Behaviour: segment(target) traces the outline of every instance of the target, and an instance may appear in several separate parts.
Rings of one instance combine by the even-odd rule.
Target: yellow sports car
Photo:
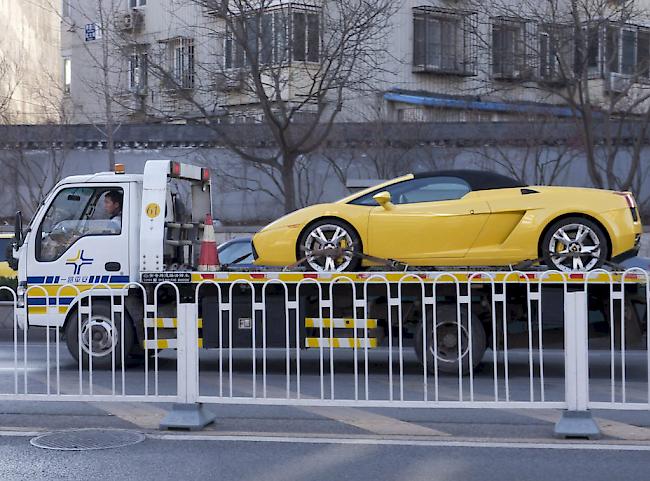
[[[278,266],[291,265],[304,258],[305,266],[316,271],[354,271],[365,265],[372,265],[372,261],[357,254],[396,260],[412,266],[506,266],[529,260],[541,259],[549,268],[565,271],[589,271],[609,260],[617,260],[636,254],[642,229],[637,206],[632,193],[573,187],[527,186],[516,180],[495,173],[469,170],[450,170],[432,173],[410,174],[362,191],[335,202],[310,206],[286,215],[263,228],[253,237],[253,251],[257,265]]]

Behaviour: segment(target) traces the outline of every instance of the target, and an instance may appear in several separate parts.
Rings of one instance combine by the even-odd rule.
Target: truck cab
[[[198,242],[200,224],[207,214],[211,215],[210,178],[208,169],[166,160],[152,160],[146,162],[143,174],[126,174],[121,164],[112,172],[67,177],[57,184],[47,196],[33,217],[25,233],[19,233],[14,254],[18,261],[18,321],[21,328],[28,325],[62,327],[70,310],[91,289],[94,295],[101,289],[118,289],[141,281],[143,271],[154,273],[192,268],[196,255],[194,247]]]

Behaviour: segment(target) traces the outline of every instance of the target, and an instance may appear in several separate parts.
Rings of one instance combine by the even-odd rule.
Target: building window
[[[299,7],[291,4],[265,13],[248,16],[233,17],[230,23],[230,30],[226,33],[224,62],[226,69],[250,67],[255,61],[259,66],[271,65],[282,65],[290,61],[319,63],[321,54],[321,13],[320,8]]]
[[[169,86],[172,89],[193,89],[195,84],[194,47],[194,43],[192,38],[177,38],[168,42],[169,65],[169,69],[172,81]]]
[[[61,13],[62,11],[62,17],[70,17],[71,12],[70,3],[71,0],[62,0],[62,8]]]
[[[524,79],[532,76],[532,68],[529,25],[524,19],[494,18],[492,26],[492,72],[494,78],[505,79]]]
[[[71,91],[71,80],[72,76],[71,67],[71,59],[68,57],[64,57],[63,62],[63,79],[64,93],[68,95]]]
[[[415,72],[434,72],[467,75],[476,74],[475,34],[475,15],[471,13],[425,7],[414,7],[413,12],[413,66]]]
[[[135,8],[143,6],[145,6],[147,2],[147,0],[129,0],[129,7],[131,8]]]
[[[539,28],[539,76],[541,80],[550,81],[563,81],[568,79],[572,74],[574,67],[574,57],[575,49],[573,31],[573,27],[568,25],[542,24]]]
[[[597,25],[589,25],[586,29],[586,56],[587,54],[586,62],[586,66],[589,72],[593,73],[599,70],[599,63],[600,56],[599,52],[600,38],[600,30]]]
[[[637,34],[636,63],[636,69],[638,76],[646,78],[650,78],[650,29],[640,29]]]
[[[311,62],[319,62],[320,56],[320,40],[321,36],[320,29],[321,22],[319,13],[294,12],[292,17],[293,23],[293,36],[292,40],[293,60]]]
[[[606,71],[618,73],[631,76],[636,76],[648,78],[648,57],[650,46],[650,30],[634,26],[625,26],[621,27],[613,25],[609,25],[606,29],[605,67]]]
[[[604,75],[611,73],[619,74],[640,79],[650,79],[650,28],[632,25],[611,24],[590,25],[585,27],[588,33],[587,38],[587,66],[591,74]]]
[[[128,58],[128,83],[129,91],[136,93],[146,93],[147,87],[147,78],[148,60],[146,48],[142,46],[137,46],[132,49]]]

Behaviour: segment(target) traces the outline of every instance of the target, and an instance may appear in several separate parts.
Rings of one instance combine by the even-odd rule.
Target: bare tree
[[[126,6],[125,0],[89,0],[77,2],[68,2],[69,14],[60,18],[66,31],[73,34],[77,45],[81,46],[84,56],[75,57],[85,65],[74,65],[69,73],[76,72],[73,82],[64,88],[85,89],[84,103],[71,105],[68,109],[70,114],[80,117],[92,124],[106,140],[108,167],[110,171],[114,170],[115,162],[115,147],[114,136],[127,114],[138,107],[133,105],[129,88],[129,61],[135,45],[130,29],[124,27],[124,17],[131,14]],[[52,0],[49,8],[61,16],[58,4]],[[66,101],[70,104],[71,95]]]
[[[17,62],[13,62],[4,50],[0,43],[0,124],[5,123],[10,123],[12,115],[12,110],[11,106],[16,90],[19,86],[22,79],[22,72],[20,66]]]
[[[489,169],[496,166],[523,183],[531,185],[551,185],[557,183],[570,167],[572,163],[578,160],[582,154],[580,146],[580,139],[571,139],[561,142],[554,141],[551,136],[550,128],[554,124],[536,119],[534,123],[535,127],[535,135],[516,142],[492,142],[472,151],[478,156],[478,163],[488,164]]]
[[[488,3],[471,0],[471,8],[479,13],[476,35],[484,60],[481,73],[493,95],[503,94],[503,98],[516,98],[522,91],[534,90],[537,97],[552,103],[565,105],[580,134],[580,146],[584,153],[589,178],[596,187],[623,190],[634,188],[642,167],[642,151],[647,142],[650,115],[650,31],[636,25],[647,24],[650,15],[637,2],[601,0],[496,0]],[[630,128],[637,129],[632,139],[627,133]]]
[[[354,99],[373,90],[372,82],[384,67],[387,33],[396,0],[328,0],[320,6],[264,0],[192,0],[191,3],[210,13],[210,20],[199,25],[186,25],[187,29],[222,48],[213,55],[195,55],[193,39],[182,36],[171,38],[150,64],[151,72],[160,78],[166,91],[192,106],[197,115],[184,119],[209,125],[225,145],[267,177],[266,188],[280,194],[285,212],[293,211],[298,205],[297,171],[306,172],[304,163],[326,140],[336,119]],[[274,144],[265,149],[247,149],[234,139],[223,124],[236,122],[238,118],[264,124]]]
[[[11,185],[7,190],[12,191],[13,197],[14,210],[21,210],[29,219],[45,197],[61,178],[68,158],[68,152],[66,148],[52,146],[46,150],[35,155],[29,155],[28,151],[23,148],[19,147],[5,153],[0,159],[0,165],[6,179],[11,179]]]

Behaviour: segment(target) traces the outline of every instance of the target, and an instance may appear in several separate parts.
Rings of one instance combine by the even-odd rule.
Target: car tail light
[[[171,175],[174,177],[179,177],[181,174],[181,167],[180,163],[176,162],[172,162],[171,165]]]
[[[202,168],[201,171],[201,180],[204,182],[206,182],[210,180],[210,172],[208,168]]]
[[[615,194],[619,195],[624,197],[630,210],[634,222],[636,222],[639,220],[637,207],[634,198],[633,194],[630,192],[615,192]]]

